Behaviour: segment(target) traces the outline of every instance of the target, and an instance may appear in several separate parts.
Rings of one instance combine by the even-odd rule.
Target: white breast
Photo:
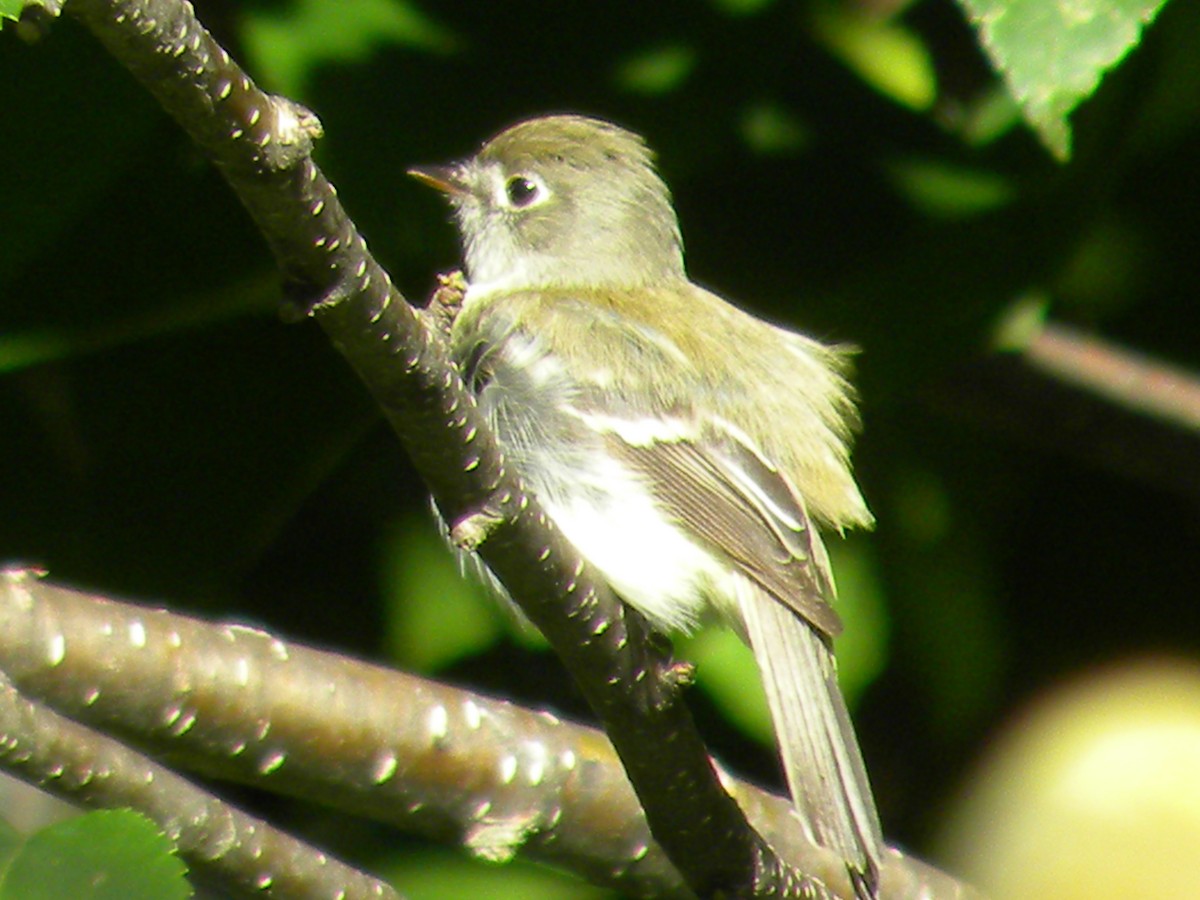
[[[558,361],[544,353],[535,338],[520,334],[507,337],[503,353],[490,358],[490,375],[479,396],[480,406],[492,421],[507,458],[514,462],[544,509],[568,539],[617,592],[662,631],[689,630],[698,623],[710,596],[728,593],[729,570],[665,516],[639,477],[605,451],[604,430],[574,409],[579,391]]]

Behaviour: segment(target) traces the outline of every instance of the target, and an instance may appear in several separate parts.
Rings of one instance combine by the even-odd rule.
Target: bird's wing
[[[746,577],[732,601],[759,668],[792,798],[816,841],[846,858],[859,898],[875,898],[882,834],[863,760],[837,678],[831,640],[841,629],[840,619],[828,604],[834,590],[826,553],[800,498],[787,481],[732,424],[713,420],[697,439],[646,440],[645,429],[622,436],[622,429],[609,419],[609,450],[641,475],[666,514]]]
[[[625,440],[619,429],[608,432],[609,451],[640,475],[669,518],[768,593],[812,625],[823,636],[830,639],[842,632],[841,620],[828,602],[834,592],[824,549],[801,503],[786,480],[732,425],[718,422],[692,437],[635,443]]]

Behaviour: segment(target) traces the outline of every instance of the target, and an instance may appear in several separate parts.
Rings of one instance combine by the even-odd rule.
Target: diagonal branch
[[[782,864],[721,787],[676,683],[664,676],[671,662],[647,642],[644,623],[626,610],[554,528],[503,462],[493,439],[437,339],[392,286],[307,152],[319,129],[312,116],[289,101],[260,92],[199,23],[183,0],[71,0],[67,7],[152,94],[214,161],[252,216],[272,249],[293,297],[312,313],[376,398],[450,523],[481,515],[496,523],[479,552],[562,658],[613,740],[657,837],[690,886],[701,896],[735,893],[780,896],[828,896],[827,888]]]
[[[1001,352],[974,358],[928,392],[934,403],[954,414],[1011,433],[1015,438],[1107,468],[1163,489],[1200,497],[1200,379],[1196,373],[1121,346],[1065,324],[1044,320],[1040,310],[1020,302],[1001,324],[995,341]]]

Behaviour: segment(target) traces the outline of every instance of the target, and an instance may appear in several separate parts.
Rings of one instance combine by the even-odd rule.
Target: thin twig
[[[1196,374],[1117,345],[1063,324],[1046,322],[1032,337],[1021,354],[1031,365],[1045,373],[1086,390],[1135,412],[1196,432],[1200,432],[1200,380]]]

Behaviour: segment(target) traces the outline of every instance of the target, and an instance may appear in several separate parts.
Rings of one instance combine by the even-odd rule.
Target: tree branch
[[[1008,431],[1019,439],[1102,466],[1166,490],[1200,498],[1200,381],[1192,372],[1143,355],[1059,323],[1043,321],[1038,311],[1019,305],[1001,326],[998,343],[1004,352],[974,358],[928,392],[934,402],[957,415]]]
[[[306,154],[318,129],[312,117],[289,101],[260,92],[199,23],[183,0],[71,0],[67,7],[152,94],[214,161],[262,231],[300,308],[314,316],[375,396],[451,524],[483,511],[500,522],[478,551],[562,658],[613,740],[659,841],[698,895],[828,896],[827,888],[782,864],[720,786],[677,686],[665,676],[671,661],[647,642],[644,623],[626,610],[567,543],[505,467],[493,439],[437,338],[405,302],[366,247],[324,176]]]
[[[233,807],[156,762],[113,739],[27,698],[4,674],[0,672],[0,731],[6,739],[0,743],[0,767],[65,799],[97,808],[133,808],[152,818],[173,841],[190,868],[226,892],[249,897],[305,898],[319,896],[340,896],[370,900],[399,897],[389,885],[330,858],[322,852]],[[0,592],[9,607],[29,599],[34,588],[23,575],[5,574]],[[42,667],[51,666],[64,633],[59,631],[56,638],[33,643],[43,655]],[[44,614],[38,617],[44,625],[52,620]]]
[[[633,895],[674,896],[686,894],[683,881],[653,838],[611,745],[600,732],[501,701],[283,641],[261,631],[236,625],[214,624],[66,589],[15,570],[0,580],[0,665],[24,692],[89,725],[133,739],[156,752],[204,773],[319,802],[441,840],[456,840],[477,856],[497,860],[519,855],[569,869]],[[724,782],[764,836],[789,860],[839,886],[844,878],[842,861],[806,840],[788,801],[723,775]],[[966,887],[898,851],[890,851],[882,872],[887,897],[967,898]]]

